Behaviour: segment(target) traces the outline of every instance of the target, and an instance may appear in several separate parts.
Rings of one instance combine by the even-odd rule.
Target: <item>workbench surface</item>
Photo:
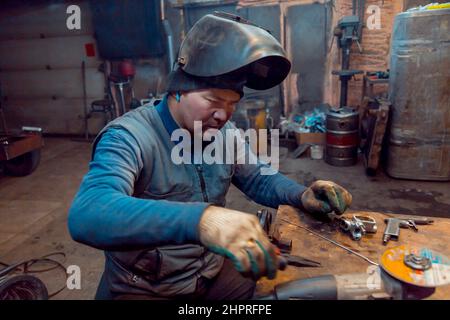
[[[292,254],[301,256],[321,263],[323,267],[315,268],[301,268],[288,266],[286,270],[278,272],[276,279],[272,280],[265,278],[258,282],[257,292],[262,294],[269,293],[275,285],[288,281],[328,274],[364,273],[371,264],[361,258],[346,251],[325,240],[320,238],[305,230],[283,221],[285,219],[291,222],[308,228],[328,238],[332,239],[378,263],[381,256],[386,250],[403,244],[425,246],[450,258],[450,219],[432,217],[435,222],[431,225],[418,225],[418,232],[408,229],[401,229],[398,241],[390,241],[386,246],[381,243],[385,227],[384,219],[396,216],[374,212],[356,211],[348,210],[343,216],[351,218],[353,214],[362,215],[371,215],[377,222],[378,230],[376,234],[365,234],[360,241],[353,241],[348,234],[342,232],[333,224],[319,221],[310,215],[302,212],[295,208],[288,206],[280,206],[278,210],[274,224],[278,225],[282,236],[293,240]],[[450,285],[436,288],[436,292],[428,299],[450,299]]]

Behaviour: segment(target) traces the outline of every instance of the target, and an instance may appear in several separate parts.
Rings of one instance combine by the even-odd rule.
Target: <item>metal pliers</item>
[[[286,264],[289,265],[297,267],[321,267],[321,263],[316,261],[312,260],[299,256],[287,254],[281,254],[281,255],[284,259]]]

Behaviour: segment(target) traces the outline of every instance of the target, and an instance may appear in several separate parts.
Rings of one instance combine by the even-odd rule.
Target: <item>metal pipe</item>
[[[163,26],[167,37],[167,41],[168,59],[169,65],[168,69],[170,73],[174,65],[175,61],[173,45],[173,35],[169,21],[167,19],[163,19],[165,20],[162,20]]]
[[[164,0],[160,0],[161,15],[161,19],[163,26],[167,39],[168,64],[169,64],[168,68],[169,72],[171,71],[174,65],[175,59],[174,55],[173,34],[172,29],[170,25],[169,20],[166,19],[165,14],[165,7]]]
[[[86,79],[86,71],[85,62],[83,59],[82,64],[82,78],[83,94],[84,114],[84,119],[85,139],[88,140],[89,140],[89,136],[88,119],[88,111],[87,98]]]

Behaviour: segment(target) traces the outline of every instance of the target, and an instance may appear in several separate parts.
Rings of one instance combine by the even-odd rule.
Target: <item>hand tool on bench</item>
[[[339,275],[327,275],[311,278],[294,280],[276,286],[270,295],[258,298],[262,300],[288,300],[292,299],[299,300],[303,299],[308,300],[317,299],[326,300],[352,300],[393,299],[398,300],[415,299],[422,299],[428,297],[434,293],[436,287],[450,285],[450,260],[441,254],[428,248],[403,245],[386,250],[381,257],[379,266],[370,266],[365,273],[359,273]]]
[[[383,237],[383,244],[386,245],[391,240],[398,240],[400,233],[400,228],[410,228],[417,232],[418,232],[417,225],[427,225],[431,224],[435,221],[426,217],[410,217],[403,216],[399,217],[393,217],[385,219],[386,227]]]
[[[281,254],[281,255],[285,260],[287,265],[289,265],[297,267],[321,267],[321,263],[313,260],[307,259],[307,258],[295,255],[287,254]]]
[[[343,245],[338,242],[328,238],[315,231],[303,226],[293,223],[286,219],[282,218],[280,218],[280,220],[285,222],[298,228],[304,229],[305,230],[316,236],[333,244],[363,259],[369,263],[373,265],[379,266],[377,265],[379,264],[373,261],[361,254]]]
[[[333,213],[328,216],[333,222],[337,224],[339,228],[345,232],[349,233],[353,240],[358,241],[367,233],[377,233],[377,224],[374,218],[370,216],[363,215],[353,215],[351,219],[345,217],[339,216]]]

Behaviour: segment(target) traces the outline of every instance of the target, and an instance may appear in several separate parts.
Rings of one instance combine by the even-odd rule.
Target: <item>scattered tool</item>
[[[272,224],[274,218],[272,213],[266,209],[262,209],[257,211],[256,216],[258,217],[260,224],[263,229],[267,234],[271,243],[275,245],[279,249],[281,253],[290,253],[292,250],[292,240],[281,236],[281,234],[279,230],[279,226]]]
[[[353,254],[363,259],[369,263],[373,265],[374,265],[378,266],[379,264],[373,261],[361,254],[341,244],[318,233],[306,227],[293,223],[286,219],[282,218],[280,218],[280,220],[285,222],[298,228],[304,229],[305,230],[320,238],[329,242]]]
[[[299,256],[290,254],[292,250],[292,240],[281,236],[278,225],[272,226],[272,216],[270,212],[265,209],[261,209],[263,210],[258,210],[257,215],[264,230],[268,233],[270,241],[276,246],[276,252],[279,257],[279,264],[278,268],[283,271],[288,265],[298,267],[319,267],[321,266],[320,262],[308,259],[304,257]]]
[[[353,240],[358,241],[367,233],[377,233],[377,224],[374,218],[370,216],[353,215],[352,219],[348,219],[344,217],[338,216],[334,214],[330,214],[329,216],[333,221],[337,222],[338,226],[345,232],[348,232]]]
[[[292,266],[299,267],[320,267],[321,263],[317,261],[311,260],[301,256],[286,254],[285,254],[280,255],[284,258],[287,264]]]
[[[257,211],[256,216],[258,217],[260,224],[264,231],[268,234],[270,234],[270,232],[273,220],[273,216],[271,212],[266,209],[262,209]]]
[[[403,245],[385,251],[381,258],[379,267],[369,267],[366,273],[337,275],[327,275],[306,279],[300,279],[281,284],[275,287],[271,295],[259,298],[263,300],[315,299],[342,300],[387,299],[403,300],[408,299],[422,299],[428,297],[434,293],[436,287],[450,285],[450,260],[446,257],[425,247],[411,247]]]
[[[417,225],[427,225],[431,224],[435,221],[426,217],[406,217],[405,216],[401,217],[393,218],[393,217],[385,219],[386,227],[383,237],[383,244],[386,245],[391,240],[397,241],[399,237],[400,233],[400,228],[410,228],[417,232],[418,232]]]
[[[272,243],[277,247],[278,247],[282,254],[283,253],[289,254],[292,250],[292,239],[286,238],[287,237],[282,237],[280,232],[279,230],[279,226],[274,226],[273,231],[270,233],[269,238]]]

